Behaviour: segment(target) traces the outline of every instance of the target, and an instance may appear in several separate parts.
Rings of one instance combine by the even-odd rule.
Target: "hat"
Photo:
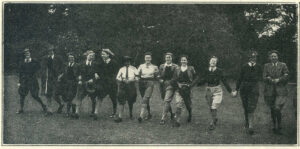
[[[145,52],[144,56],[145,55],[149,55],[152,56],[152,53],[150,52]]]
[[[164,54],[166,55],[164,56],[169,55],[172,57],[173,57],[173,53],[169,52],[168,52]]]
[[[90,50],[88,50],[83,54],[86,56],[90,55],[91,54],[95,54],[94,51]]]
[[[114,56],[114,54],[110,49],[106,48],[104,49],[102,49],[102,51],[107,53],[108,54],[112,56]]]
[[[275,53],[278,55],[279,55],[279,52],[276,50],[272,50],[268,52],[268,55],[272,55],[270,54]]]
[[[258,54],[256,51],[252,50],[248,53],[248,58],[252,58],[257,56]]]

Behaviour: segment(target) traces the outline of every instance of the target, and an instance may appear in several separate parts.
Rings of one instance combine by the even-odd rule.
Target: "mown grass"
[[[91,103],[89,99],[84,99],[79,120],[75,120],[68,118],[60,114],[56,114],[50,117],[46,117],[42,114],[42,110],[38,103],[28,96],[25,103],[25,114],[21,115],[15,114],[19,107],[19,96],[17,92],[17,83],[18,77],[12,75],[8,76],[4,76],[4,115],[3,138],[4,144],[194,144],[291,144],[297,144],[297,123],[292,102],[292,93],[283,110],[283,135],[274,135],[271,130],[271,124],[270,113],[261,96],[260,96],[257,108],[255,114],[255,128],[256,134],[252,136],[247,135],[244,130],[243,111],[240,98],[232,98],[225,90],[222,104],[218,110],[218,117],[219,119],[217,129],[211,132],[207,129],[210,118],[209,110],[205,98],[204,86],[198,87],[193,89],[193,116],[192,123],[185,123],[187,115],[186,111],[183,112],[183,122],[181,128],[173,128],[169,119],[166,125],[159,125],[163,103],[158,93],[158,89],[156,86],[151,102],[151,109],[153,118],[140,124],[136,120],[129,120],[128,107],[125,108],[126,112],[122,123],[116,123],[109,117],[112,107],[111,101],[108,98],[103,101],[101,112],[97,121],[92,120],[88,115],[91,109],[90,107]],[[138,100],[134,107],[134,116],[137,117],[140,111],[140,100]],[[290,87],[290,92],[296,88]],[[41,98],[46,101],[44,97]]]

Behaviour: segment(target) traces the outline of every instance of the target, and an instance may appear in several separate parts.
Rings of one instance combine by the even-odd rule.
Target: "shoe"
[[[275,135],[277,132],[276,128],[272,128],[272,131]]]
[[[94,117],[94,112],[91,112],[89,115],[89,117]]]
[[[61,114],[62,112],[62,108],[63,110],[64,105],[60,105],[57,111],[58,114]]]
[[[108,117],[113,118],[115,117],[115,114],[113,114]]]
[[[209,130],[214,130],[215,128],[214,122],[213,124],[212,122],[209,126]]]
[[[75,114],[72,115],[72,118],[77,119],[79,119],[79,115],[75,113]]]
[[[147,114],[149,115],[145,118],[145,120],[149,120],[152,119],[152,115],[151,114]]]
[[[171,117],[170,115],[171,120],[175,120],[174,119],[175,114],[173,113],[171,113]]]
[[[130,116],[130,120],[134,120],[133,116],[131,114]]]
[[[142,118],[140,116],[138,119],[139,124],[140,123],[142,122]]]
[[[47,108],[46,105],[42,105],[43,112],[46,113],[47,112]]]
[[[53,114],[54,113],[47,111],[49,112],[46,112],[45,116],[52,116]]]
[[[180,127],[180,123],[179,122],[175,122],[174,124],[173,122],[173,127]]]
[[[118,123],[122,122],[122,118],[119,117],[114,120],[117,124]]]
[[[191,121],[191,117],[189,116],[187,120],[188,123],[192,122]]]
[[[98,116],[95,114],[93,114],[93,120],[98,120]]]
[[[164,125],[166,123],[165,120],[161,120],[160,123],[160,125]]]
[[[218,119],[215,119],[214,121],[214,125],[218,125],[217,124]]]
[[[22,110],[20,110],[15,113],[17,114],[23,114],[25,112]]]
[[[249,128],[248,130],[247,128],[247,132],[249,135],[253,135],[254,133],[254,132],[253,128]]]

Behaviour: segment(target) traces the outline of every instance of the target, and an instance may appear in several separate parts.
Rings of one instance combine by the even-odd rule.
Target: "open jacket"
[[[272,63],[268,63],[264,65],[263,75],[263,79],[265,84],[264,91],[264,95],[267,96],[272,96],[274,93],[278,95],[285,96],[288,94],[287,86],[288,80],[288,74],[289,72],[287,67],[285,63],[279,62],[277,62],[277,66],[273,66],[273,64]],[[272,79],[279,79],[279,82],[276,84],[272,82]]]
[[[190,82],[191,82],[189,86],[192,87],[193,87],[198,79],[198,77],[195,70],[193,66],[188,66],[187,70],[186,70],[188,74]],[[177,67],[173,75],[172,82],[173,85],[176,85],[180,74],[181,72],[181,68],[179,67],[181,66]]]

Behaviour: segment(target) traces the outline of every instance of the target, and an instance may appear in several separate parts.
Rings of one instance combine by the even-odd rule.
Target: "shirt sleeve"
[[[121,70],[119,70],[117,75],[116,78],[118,81],[122,81],[122,68],[119,69]]]

